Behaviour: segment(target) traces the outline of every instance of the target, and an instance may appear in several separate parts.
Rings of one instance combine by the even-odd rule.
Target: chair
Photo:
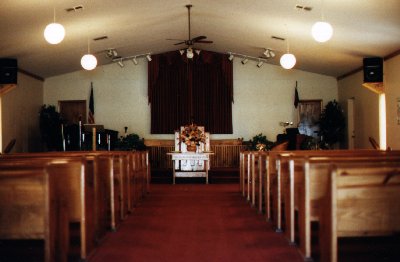
[[[271,151],[284,151],[288,149],[289,141],[285,141],[283,142],[278,144],[271,148]]]
[[[4,151],[4,154],[6,154],[10,153],[14,146],[16,142],[16,139],[15,138],[11,140],[6,147]]]

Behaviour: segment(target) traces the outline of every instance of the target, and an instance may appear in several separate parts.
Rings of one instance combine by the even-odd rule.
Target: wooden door
[[[63,101],[59,101],[60,114],[64,121],[65,125],[79,124],[79,121],[81,118],[82,124],[86,123],[86,100],[65,100]]]

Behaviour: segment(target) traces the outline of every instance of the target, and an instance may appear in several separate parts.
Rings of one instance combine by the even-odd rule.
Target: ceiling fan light
[[[292,69],[296,63],[296,59],[294,55],[289,53],[285,53],[287,54],[282,55],[280,59],[280,63],[283,68],[288,69]]]
[[[47,42],[51,44],[57,44],[61,42],[64,39],[65,35],[65,30],[63,26],[61,24],[57,23],[51,23],[47,25],[44,31],[44,37]]]
[[[182,55],[186,52],[184,51],[186,50],[182,49],[178,51],[180,52],[180,54]]]
[[[332,36],[333,34],[333,30],[332,26],[328,23],[319,21],[320,22],[316,22],[312,27],[312,30],[311,30],[313,38],[318,42],[325,42],[329,40]]]
[[[194,55],[193,52],[193,51],[190,47],[189,49],[188,47],[187,52],[186,54],[188,59],[192,59]]]
[[[198,56],[199,54],[200,56],[201,50],[197,50],[199,49],[195,50],[195,52]]]
[[[82,67],[86,70],[92,70],[96,68],[97,64],[97,60],[95,56],[91,54],[85,54],[81,59],[81,63]]]

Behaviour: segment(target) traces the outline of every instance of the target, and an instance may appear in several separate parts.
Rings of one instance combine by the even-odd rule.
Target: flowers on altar
[[[182,131],[179,136],[179,140],[189,146],[194,145],[199,146],[201,141],[201,143],[205,143],[206,139],[204,132],[203,132],[199,129],[197,125],[192,123],[192,124],[184,126],[183,130]]]

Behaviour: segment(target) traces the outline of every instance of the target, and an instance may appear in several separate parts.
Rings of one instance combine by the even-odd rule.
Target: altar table
[[[215,154],[212,152],[171,152],[166,154],[171,156],[173,163],[173,184],[175,184],[175,177],[206,177],[206,184],[208,184],[208,171],[210,167],[209,162],[210,155]]]

